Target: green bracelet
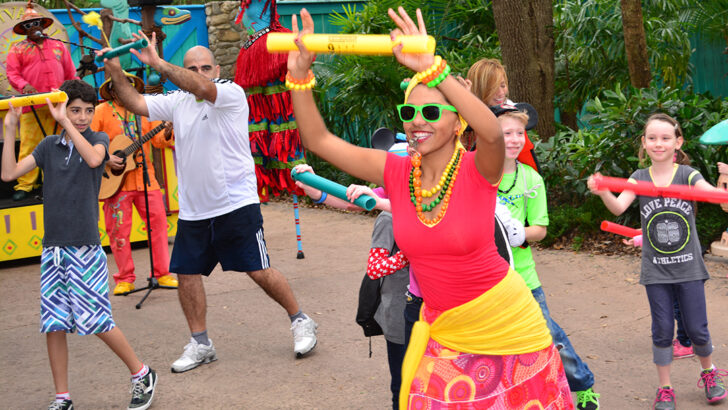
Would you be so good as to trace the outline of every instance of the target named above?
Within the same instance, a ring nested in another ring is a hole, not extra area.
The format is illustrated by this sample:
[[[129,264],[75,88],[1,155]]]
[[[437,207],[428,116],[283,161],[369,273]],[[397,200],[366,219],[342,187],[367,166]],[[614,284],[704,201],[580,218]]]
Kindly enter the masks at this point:
[[[427,87],[433,88],[440,84],[450,73],[451,71],[449,64],[448,64],[440,75],[431,81],[427,83]]]

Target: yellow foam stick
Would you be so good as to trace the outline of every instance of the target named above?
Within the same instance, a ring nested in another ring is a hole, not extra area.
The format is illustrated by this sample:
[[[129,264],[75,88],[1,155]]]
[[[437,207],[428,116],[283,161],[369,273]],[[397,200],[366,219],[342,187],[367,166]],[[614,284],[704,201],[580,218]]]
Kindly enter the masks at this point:
[[[392,41],[389,35],[328,34],[308,34],[303,37],[303,42],[307,49],[316,53],[343,54],[368,55],[392,55],[392,49],[396,44],[403,43],[403,53],[431,53],[435,51],[436,41],[432,36],[417,36],[407,35],[399,36],[397,41]],[[284,53],[298,49],[294,42],[295,34],[291,33],[270,33],[267,37],[267,50],[272,53]]]
[[[53,103],[58,103],[67,101],[68,97],[66,93],[62,91],[57,91],[55,92],[43,93],[15,96],[10,98],[0,99],[0,110],[9,110],[9,103],[11,100],[14,107],[21,107],[35,105],[46,105],[46,97]]]

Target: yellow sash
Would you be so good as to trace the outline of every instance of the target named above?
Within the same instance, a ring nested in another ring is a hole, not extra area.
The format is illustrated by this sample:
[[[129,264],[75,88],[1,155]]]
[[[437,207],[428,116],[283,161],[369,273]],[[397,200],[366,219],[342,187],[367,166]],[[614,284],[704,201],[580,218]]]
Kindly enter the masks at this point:
[[[402,366],[402,382],[399,399],[400,410],[407,408],[411,384],[430,337],[449,349],[460,352],[487,355],[511,355],[535,352],[546,348],[552,344],[552,339],[540,308],[521,276],[511,269],[498,284],[477,298],[442,313],[431,325],[422,319],[422,312],[419,320],[414,324],[409,344]]]

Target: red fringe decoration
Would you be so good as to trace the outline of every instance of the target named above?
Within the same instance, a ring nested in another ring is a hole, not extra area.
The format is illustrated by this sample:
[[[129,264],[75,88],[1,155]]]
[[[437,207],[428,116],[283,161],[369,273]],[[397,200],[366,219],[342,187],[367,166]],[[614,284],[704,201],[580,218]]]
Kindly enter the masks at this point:
[[[236,63],[234,82],[245,88],[265,85],[277,79],[283,78],[287,71],[287,54],[272,54],[268,53],[266,45],[268,33],[259,38],[247,49],[241,47]],[[274,29],[271,23],[271,32],[292,32],[284,27]]]

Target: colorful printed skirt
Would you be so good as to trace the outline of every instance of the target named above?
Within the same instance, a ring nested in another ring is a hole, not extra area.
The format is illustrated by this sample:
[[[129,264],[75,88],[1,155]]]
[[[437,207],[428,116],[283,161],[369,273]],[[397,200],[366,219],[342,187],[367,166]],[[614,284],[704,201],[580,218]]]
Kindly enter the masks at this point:
[[[409,409],[480,409],[503,410],[520,409],[529,410],[542,409],[574,409],[568,384],[558,352],[554,345],[533,353],[500,356],[464,353],[451,350],[430,338],[424,356],[421,360],[412,383],[409,398]],[[426,317],[436,313],[425,307],[422,314]]]

